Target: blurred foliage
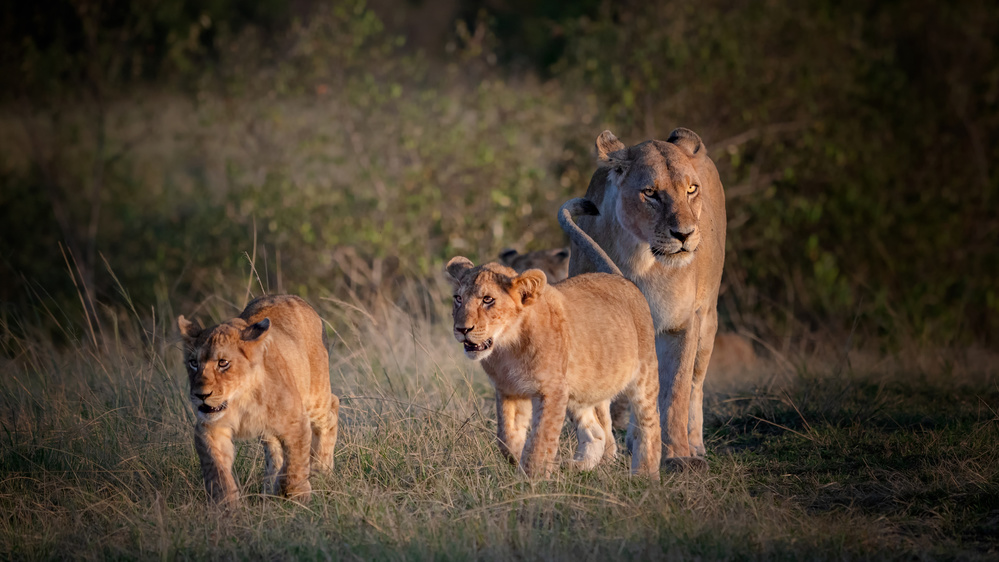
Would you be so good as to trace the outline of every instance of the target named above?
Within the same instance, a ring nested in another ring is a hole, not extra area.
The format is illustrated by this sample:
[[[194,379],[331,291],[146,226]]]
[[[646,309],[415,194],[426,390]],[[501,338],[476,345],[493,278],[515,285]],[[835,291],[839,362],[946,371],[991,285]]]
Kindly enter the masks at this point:
[[[606,127],[631,144],[686,125],[702,135],[718,165],[728,194],[729,242],[722,310],[727,321],[773,340],[792,332],[857,330],[889,345],[902,339],[994,342],[999,326],[999,266],[997,202],[999,135],[999,14],[987,3],[752,2],[577,3],[428,0],[420,3],[308,2],[163,0],[146,2],[68,0],[1,7],[0,183],[0,299],[15,309],[26,295],[78,302],[74,283],[107,297],[117,290],[102,255],[137,303],[194,302],[235,283],[245,284],[251,257],[264,288],[355,297],[374,284],[391,292],[391,276],[436,278],[442,260],[457,253],[488,260],[502,247],[538,248],[563,244],[553,213],[564,199],[582,193],[593,168],[591,142]],[[436,10],[452,14],[438,46],[411,45],[413,17],[403,26],[393,14]],[[379,269],[384,260],[398,257],[399,268]]]

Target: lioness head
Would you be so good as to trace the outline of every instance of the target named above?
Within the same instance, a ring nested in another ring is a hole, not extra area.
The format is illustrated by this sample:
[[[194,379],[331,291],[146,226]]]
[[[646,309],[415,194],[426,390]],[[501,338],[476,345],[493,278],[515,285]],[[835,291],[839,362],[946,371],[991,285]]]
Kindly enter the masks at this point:
[[[547,282],[545,274],[540,270],[529,270],[519,275],[511,268],[495,263],[490,263],[475,267],[469,259],[459,256],[450,260],[445,269],[446,276],[454,291],[453,330],[456,340],[463,344],[466,356],[474,360],[482,360],[489,356],[495,348],[504,344],[505,338],[516,337],[522,311],[534,303]]]
[[[650,140],[628,148],[609,131],[602,132],[596,140],[598,166],[607,170],[608,183],[616,188],[618,193],[616,211],[618,221],[638,244],[646,245],[659,262],[666,265],[681,266],[691,262],[702,237],[698,225],[702,207],[700,193],[701,179],[694,164],[696,159],[705,157],[706,150],[699,136],[689,129],[679,128],[672,132],[667,141]]]
[[[184,341],[184,358],[190,384],[190,398],[200,420],[210,422],[219,420],[225,415],[230,402],[259,379],[258,368],[270,325],[269,318],[250,324],[240,318],[233,319],[208,329],[200,329],[182,315],[177,320],[179,329]]]

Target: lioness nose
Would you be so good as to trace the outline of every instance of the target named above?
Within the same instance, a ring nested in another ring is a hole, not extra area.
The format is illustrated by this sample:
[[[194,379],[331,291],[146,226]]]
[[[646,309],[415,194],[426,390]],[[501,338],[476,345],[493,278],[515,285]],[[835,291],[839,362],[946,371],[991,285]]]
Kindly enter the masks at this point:
[[[474,326],[472,327],[461,327],[455,326],[455,330],[459,332],[463,335],[467,335],[469,332],[473,330]]]
[[[210,392],[206,394],[194,394],[194,396],[195,396],[203,401],[213,393],[211,392]]]
[[[683,242],[693,233],[694,229],[690,228],[689,230],[684,231],[670,230],[672,236],[681,242]]]

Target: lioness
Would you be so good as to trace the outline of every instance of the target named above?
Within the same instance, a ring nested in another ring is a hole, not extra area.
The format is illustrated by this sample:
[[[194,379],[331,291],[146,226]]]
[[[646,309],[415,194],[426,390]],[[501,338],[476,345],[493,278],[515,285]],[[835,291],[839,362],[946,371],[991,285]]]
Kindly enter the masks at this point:
[[[513,249],[504,249],[498,256],[501,263],[521,273],[530,269],[541,269],[546,275],[549,283],[555,283],[568,278],[568,267],[570,251],[568,247],[562,248],[534,251],[521,254]]]
[[[661,454],[659,417],[656,408],[658,381],[653,326],[646,301],[636,286],[620,276],[594,272],[550,286],[542,270],[530,270],[519,275],[512,269],[492,262],[475,268],[467,258],[455,257],[446,265],[446,275],[454,290],[454,336],[463,344],[466,356],[482,363],[496,390],[499,447],[502,453],[530,476],[549,476],[567,409],[576,425],[578,444],[573,463],[579,469],[590,470],[605,458],[614,458],[616,451],[609,411],[610,400],[622,392],[631,399],[637,433],[633,437],[636,444],[631,471],[657,480]]]
[[[597,269],[589,242],[580,235],[587,233],[640,289],[648,300],[655,326],[660,381],[659,400],[665,459],[685,458],[675,464],[704,466],[703,461],[688,458],[704,456],[702,403],[704,376],[711,356],[717,325],[717,301],[724,260],[726,218],[723,188],[715,166],[698,134],[680,127],[671,133],[666,141],[651,140],[628,148],[608,130],[596,138],[597,170],[592,176],[585,198],[597,206],[599,214],[578,218],[578,226],[560,215],[560,223],[571,238],[570,277]]]
[[[182,315],[176,320],[184,342],[184,356],[190,382],[190,398],[196,411],[195,440],[207,492],[213,500],[228,503],[238,499],[237,486],[231,469],[234,458],[233,439],[260,436],[265,448],[266,460],[265,492],[305,500],[310,496],[310,449],[313,468],[326,471],[332,468],[334,447],[337,439],[339,399],[330,392],[329,360],[321,318],[305,301],[295,296],[262,296],[252,301],[238,317],[207,329],[198,329]]]

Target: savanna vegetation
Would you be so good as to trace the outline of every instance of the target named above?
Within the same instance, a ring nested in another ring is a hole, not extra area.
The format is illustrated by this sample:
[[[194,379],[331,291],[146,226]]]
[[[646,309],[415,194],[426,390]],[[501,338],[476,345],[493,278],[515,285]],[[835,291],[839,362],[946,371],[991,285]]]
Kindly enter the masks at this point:
[[[994,348],[999,330],[999,13],[988,2],[576,2],[341,2],[61,0],[0,6],[0,555],[4,558],[417,558],[990,559],[999,551],[999,396]],[[488,381],[450,336],[448,293],[439,270],[453,254],[487,261],[505,246],[536,250],[566,243],[553,217],[561,201],[583,193],[593,167],[592,140],[607,127],[628,143],[665,136],[676,126],[690,127],[703,137],[726,185],[729,225],[721,311],[725,327],[752,338],[762,359],[753,369],[708,381],[708,474],[667,474],[657,486],[627,476],[625,459],[587,474],[564,472],[547,482],[528,482],[503,462],[492,440],[495,424]],[[256,442],[241,445],[236,466],[248,501],[227,515],[207,507],[191,439],[191,412],[173,318],[182,313],[208,322],[235,316],[250,295],[285,291],[306,297],[329,324],[333,388],[344,400],[335,470],[305,507],[259,495],[263,453]]]

